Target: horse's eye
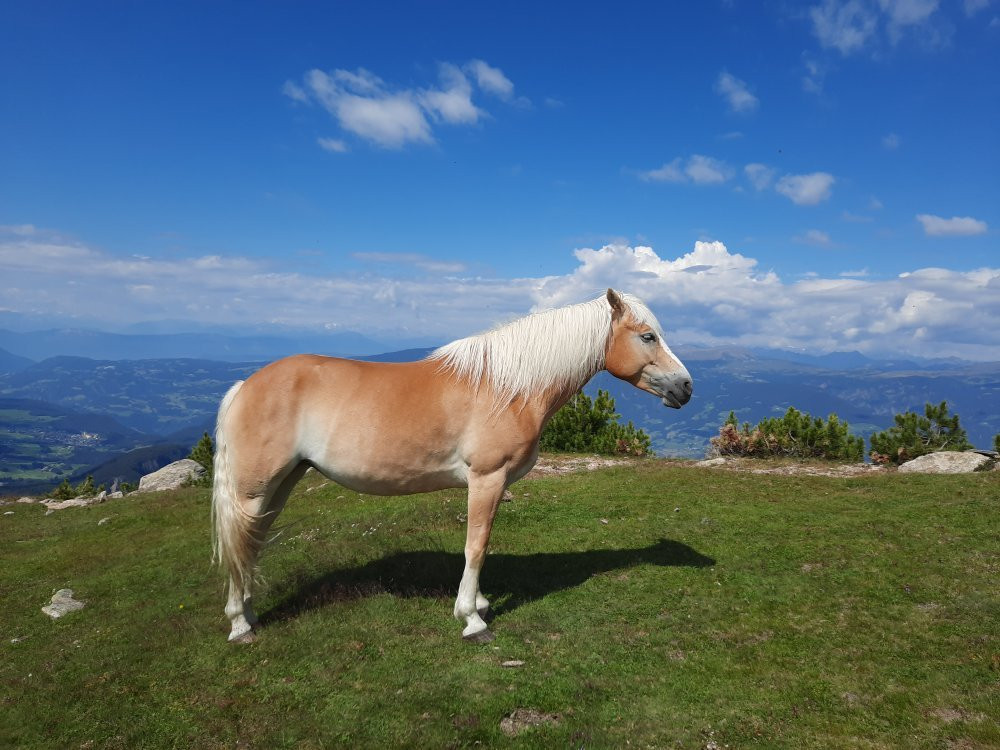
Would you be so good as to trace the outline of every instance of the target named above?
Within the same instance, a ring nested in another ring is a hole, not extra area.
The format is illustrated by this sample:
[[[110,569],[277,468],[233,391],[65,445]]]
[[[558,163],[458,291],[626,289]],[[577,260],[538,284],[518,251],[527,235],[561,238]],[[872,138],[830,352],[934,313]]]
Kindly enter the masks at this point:
[[[650,343],[656,341],[656,335],[651,332],[645,332],[647,333],[641,334],[640,338],[645,342]]]

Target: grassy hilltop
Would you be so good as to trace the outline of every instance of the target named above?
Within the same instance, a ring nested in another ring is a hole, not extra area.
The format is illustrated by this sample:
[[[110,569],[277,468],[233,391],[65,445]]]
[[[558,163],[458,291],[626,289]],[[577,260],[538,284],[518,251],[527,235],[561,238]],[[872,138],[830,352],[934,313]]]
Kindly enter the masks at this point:
[[[0,747],[48,748],[237,747],[562,747],[961,748],[1000,747],[1000,544],[996,532],[1000,471],[960,476],[875,475],[849,479],[814,476],[752,475],[661,461],[642,461],[622,468],[520,481],[500,512],[482,582],[496,609],[493,645],[465,645],[450,610],[462,567],[464,494],[455,490],[399,499],[362,496],[310,475],[297,489],[280,521],[286,530],[263,557],[262,636],[252,647],[226,645],[221,576],[209,565],[208,490],[190,489],[45,514],[40,506],[6,505],[0,520]],[[53,622],[39,611],[56,589],[71,588],[87,607]],[[521,707],[556,717],[511,739],[500,730],[502,719]]]

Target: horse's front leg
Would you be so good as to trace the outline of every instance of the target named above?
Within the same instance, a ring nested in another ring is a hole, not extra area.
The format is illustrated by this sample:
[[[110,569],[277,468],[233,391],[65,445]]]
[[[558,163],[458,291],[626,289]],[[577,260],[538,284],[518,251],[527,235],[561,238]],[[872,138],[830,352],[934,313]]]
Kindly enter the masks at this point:
[[[488,608],[488,602],[479,591],[479,577],[485,558],[494,518],[506,485],[507,474],[504,469],[488,474],[469,473],[467,536],[465,551],[465,567],[454,609],[456,619],[464,621],[463,638],[476,643],[485,643],[493,640],[493,635],[482,618]]]

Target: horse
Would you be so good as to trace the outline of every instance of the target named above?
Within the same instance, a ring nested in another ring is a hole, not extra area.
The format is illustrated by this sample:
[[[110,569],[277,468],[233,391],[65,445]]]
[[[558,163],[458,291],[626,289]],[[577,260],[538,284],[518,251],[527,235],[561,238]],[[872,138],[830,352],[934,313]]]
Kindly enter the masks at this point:
[[[310,466],[348,489],[375,495],[400,495],[467,486],[468,502],[465,564],[452,614],[463,624],[462,638],[479,644],[494,639],[485,621],[490,604],[480,591],[479,580],[497,508],[507,487],[528,472],[537,461],[541,431],[550,417],[601,369],[660,398],[665,406],[680,409],[692,396],[691,375],[667,345],[656,317],[637,297],[610,289],[595,300],[537,313],[445,345],[418,362],[382,363],[303,354],[275,361],[230,387],[220,403],[217,420],[212,507],[214,556],[229,577],[225,613],[231,623],[230,642],[253,642],[257,621],[251,597],[258,559],[269,528],[284,506],[292,488]]]

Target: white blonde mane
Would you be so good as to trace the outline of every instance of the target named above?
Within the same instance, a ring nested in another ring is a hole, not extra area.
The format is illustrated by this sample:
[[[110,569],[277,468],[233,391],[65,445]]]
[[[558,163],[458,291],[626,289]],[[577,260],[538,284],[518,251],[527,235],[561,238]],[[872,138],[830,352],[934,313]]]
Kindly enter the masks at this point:
[[[605,365],[605,350],[611,330],[611,308],[605,295],[591,301],[535,313],[480,334],[457,340],[434,351],[427,359],[440,361],[440,369],[477,384],[488,383],[494,391],[497,406],[502,407],[519,397],[529,396],[552,387],[579,389]],[[635,319],[653,328],[662,338],[662,332],[654,314],[634,295],[618,293]]]

